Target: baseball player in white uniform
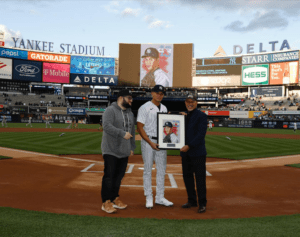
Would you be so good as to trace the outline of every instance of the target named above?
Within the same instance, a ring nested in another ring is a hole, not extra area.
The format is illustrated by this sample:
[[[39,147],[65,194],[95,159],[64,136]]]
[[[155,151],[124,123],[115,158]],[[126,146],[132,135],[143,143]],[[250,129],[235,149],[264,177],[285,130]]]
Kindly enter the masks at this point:
[[[48,128],[47,125],[51,126],[49,127],[52,128],[50,123],[49,120],[49,116],[47,115],[45,116],[46,124],[46,128]]]
[[[166,107],[161,103],[165,93],[165,89],[162,85],[157,85],[153,87],[151,94],[152,96],[152,100],[147,102],[140,107],[138,111],[137,122],[137,128],[142,138],[141,143],[142,156],[144,164],[144,171],[143,175],[144,187],[144,194],[146,197],[146,207],[150,209],[153,207],[152,180],[152,174],[153,160],[156,164],[157,173],[156,178],[156,190],[155,203],[166,206],[170,206],[174,205],[164,197],[164,189],[165,175],[167,160],[167,150],[158,150],[157,137],[157,113],[161,112],[166,113],[168,112]]]
[[[2,127],[5,127],[3,126],[8,127],[6,119],[6,117],[4,114],[2,117]]]
[[[31,128],[32,126],[32,122],[31,124],[32,118],[33,117],[29,117],[29,120],[27,124],[26,125],[26,126],[30,125]]]
[[[297,123],[295,121],[293,125],[294,125],[294,132],[296,132],[297,128]]]
[[[178,137],[174,134],[172,130],[173,128],[173,124],[170,122],[165,122],[164,126],[162,127],[164,127],[167,134],[164,138],[163,141],[165,143],[178,143],[179,141]]]
[[[209,130],[212,130],[212,122],[213,124],[212,120],[209,120]]]

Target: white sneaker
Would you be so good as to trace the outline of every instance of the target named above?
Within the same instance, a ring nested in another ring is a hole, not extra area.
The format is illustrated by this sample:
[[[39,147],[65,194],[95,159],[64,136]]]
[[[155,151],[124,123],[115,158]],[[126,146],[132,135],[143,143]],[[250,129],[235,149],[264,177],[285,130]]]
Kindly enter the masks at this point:
[[[153,208],[153,197],[151,196],[147,196],[146,199],[146,208],[151,209]]]
[[[156,204],[167,206],[173,206],[173,203],[169,201],[165,198],[164,197],[158,200],[156,198],[155,203]]]

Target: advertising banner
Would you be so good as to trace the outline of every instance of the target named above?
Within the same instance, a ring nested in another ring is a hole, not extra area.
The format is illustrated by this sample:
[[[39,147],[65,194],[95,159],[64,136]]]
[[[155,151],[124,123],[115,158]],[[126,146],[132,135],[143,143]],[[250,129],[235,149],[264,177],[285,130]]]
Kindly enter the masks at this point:
[[[12,77],[12,59],[0,58],[0,79],[10,79],[11,81]]]
[[[275,86],[271,87],[254,87],[250,88],[250,93],[251,91],[250,97],[262,96],[271,97],[282,97],[284,94],[284,90],[283,86]]]
[[[6,48],[0,48],[0,57],[6,57],[10,58],[23,59],[27,60],[28,56],[28,52],[27,51],[17,50]]]
[[[219,58],[208,58],[196,59],[196,67],[199,66],[203,66],[216,65],[214,66],[221,65],[241,65],[242,63],[242,57],[223,57]]]
[[[232,118],[248,118],[249,116],[249,115],[248,111],[230,111],[230,113],[229,117]]]
[[[299,51],[292,51],[288,52],[285,52],[268,54],[264,54],[247,56],[243,56],[242,59],[242,64],[254,64],[271,63],[275,62],[294,61],[299,60]]]
[[[290,111],[272,111],[272,114],[275,115],[300,115],[300,111],[296,111],[292,110]]]
[[[241,76],[214,76],[204,77],[200,76],[202,77],[193,77],[192,86],[195,87],[207,87],[226,86],[240,86],[241,84]]]
[[[242,66],[242,85],[268,85],[269,79],[269,65],[267,64],[259,64],[261,65],[256,65]]]
[[[262,116],[268,113],[268,111],[249,111],[248,114],[249,114],[249,118],[254,118]]]
[[[285,84],[298,83],[299,79],[298,70],[299,62],[297,61],[293,62],[289,62],[275,63],[270,64],[270,84]]]
[[[69,83],[69,78],[70,72],[69,74],[70,69],[70,65],[64,64],[45,63],[43,63],[43,82],[63,83]]]
[[[86,113],[85,108],[67,108],[67,114],[70,115],[85,115]]]
[[[71,73],[84,74],[105,75],[114,75],[115,73],[115,59],[113,58],[92,57],[76,56],[71,56]]]
[[[107,100],[108,98],[108,96],[102,95],[88,95],[88,99],[95,100]]]
[[[42,80],[42,62],[35,62],[26,60],[16,60],[18,59],[14,60],[14,67],[13,65],[14,71],[13,69],[14,76],[14,80],[30,81],[41,82]]]
[[[29,107],[29,113],[33,113],[38,114],[43,113],[47,113],[47,107]]]
[[[161,85],[165,87],[173,87],[173,61],[174,51],[173,44],[141,44],[140,80],[140,86],[151,87],[155,86],[157,84]]]
[[[232,65],[214,66],[198,66],[197,64],[196,69],[196,76],[207,76],[226,75],[241,75],[241,67],[240,65],[236,65],[230,66]]]
[[[66,115],[67,113],[67,108],[65,107],[48,107],[48,114],[57,114]]]
[[[70,74],[70,84],[90,85],[99,85],[106,86],[117,85],[118,83],[118,76],[114,76],[106,75],[108,76],[102,75],[90,75],[74,74]]]
[[[103,108],[86,108],[86,111],[89,112],[103,112],[106,110]]]
[[[228,116],[230,115],[230,111],[203,111],[209,116]]]
[[[39,61],[43,61],[57,63],[63,63],[70,64],[70,57],[69,55],[55,54],[44,53],[34,52],[30,52],[29,50],[28,55],[28,59],[30,60]]]

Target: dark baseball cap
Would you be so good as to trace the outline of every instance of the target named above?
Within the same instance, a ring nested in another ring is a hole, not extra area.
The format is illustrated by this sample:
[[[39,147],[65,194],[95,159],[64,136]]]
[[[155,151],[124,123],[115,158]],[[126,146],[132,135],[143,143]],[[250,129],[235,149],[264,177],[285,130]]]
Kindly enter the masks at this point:
[[[166,94],[166,90],[164,86],[160,85],[155,85],[152,89],[151,91],[154,92],[164,92],[162,93]]]
[[[191,99],[197,101],[197,96],[192,94],[189,94],[186,98],[186,100]]]
[[[125,90],[121,90],[118,94],[118,97],[122,96],[123,97],[128,96],[132,96],[131,91],[127,89],[123,89]]]
[[[164,126],[162,127],[173,127],[172,123],[170,122],[165,122]]]
[[[141,57],[144,58],[150,56],[150,57],[159,58],[159,53],[157,49],[153,48],[147,48],[145,51],[144,55]]]

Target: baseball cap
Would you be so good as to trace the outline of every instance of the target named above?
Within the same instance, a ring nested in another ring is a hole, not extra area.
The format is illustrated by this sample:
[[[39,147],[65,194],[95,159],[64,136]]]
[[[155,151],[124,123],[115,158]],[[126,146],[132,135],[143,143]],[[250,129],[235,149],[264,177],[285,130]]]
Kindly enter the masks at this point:
[[[173,127],[172,123],[170,122],[165,122],[164,126],[162,127]]]
[[[131,91],[127,89],[123,89],[125,90],[121,90],[118,94],[118,97],[122,96],[123,97],[128,96],[132,96]]]
[[[151,91],[156,92],[164,92],[162,93],[166,94],[166,90],[164,86],[160,85],[155,85],[152,89]]]
[[[150,56],[150,57],[159,58],[159,53],[157,49],[153,48],[147,48],[145,51],[144,56],[143,54],[142,58]]]
[[[192,94],[190,94],[186,97],[186,101],[187,99],[191,99],[197,101],[197,96]]]

